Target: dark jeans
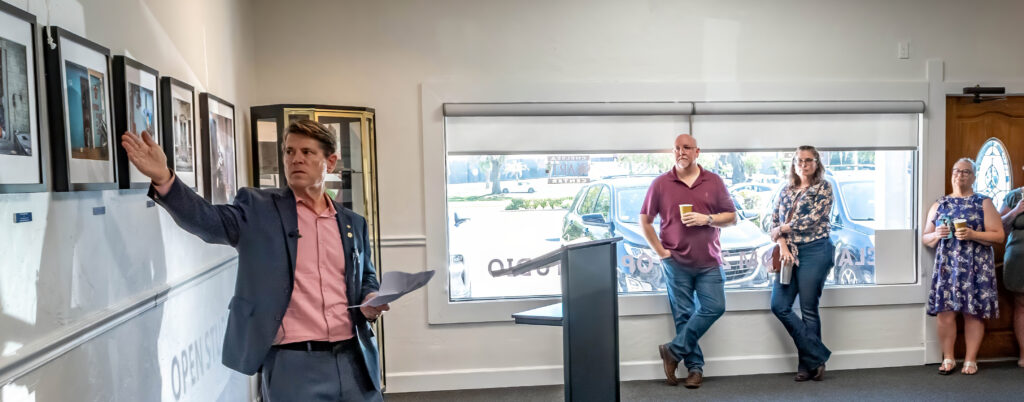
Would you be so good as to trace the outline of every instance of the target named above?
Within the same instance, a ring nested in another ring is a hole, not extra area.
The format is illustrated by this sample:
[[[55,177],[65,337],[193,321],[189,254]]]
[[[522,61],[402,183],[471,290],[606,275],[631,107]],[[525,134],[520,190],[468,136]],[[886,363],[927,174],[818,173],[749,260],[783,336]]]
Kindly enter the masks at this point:
[[[797,245],[799,265],[795,268],[790,284],[786,285],[781,284],[776,280],[773,285],[771,300],[771,310],[779,319],[791,336],[798,351],[799,362],[798,371],[811,371],[827,361],[831,352],[821,341],[821,326],[818,306],[824,283],[833,264],[834,245],[828,237],[807,243]],[[797,317],[792,308],[794,301],[799,294],[801,317]]]
[[[684,363],[688,370],[701,372],[705,361],[697,341],[725,311],[724,272],[721,267],[709,268],[693,268],[681,266],[669,258],[662,259],[668,297],[676,329],[676,337],[669,343],[668,348],[676,359]]]

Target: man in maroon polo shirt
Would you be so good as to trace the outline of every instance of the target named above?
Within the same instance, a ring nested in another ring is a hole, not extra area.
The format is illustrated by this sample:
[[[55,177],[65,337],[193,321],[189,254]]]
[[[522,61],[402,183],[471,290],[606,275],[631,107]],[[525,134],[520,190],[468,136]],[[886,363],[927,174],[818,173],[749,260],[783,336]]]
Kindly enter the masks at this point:
[[[674,145],[675,164],[671,170],[658,177],[652,182],[640,212],[640,223],[648,244],[662,259],[668,297],[676,328],[676,336],[671,342],[658,346],[668,384],[677,385],[675,372],[680,361],[684,362],[688,372],[684,385],[688,388],[698,388],[702,382],[703,355],[697,341],[725,311],[724,275],[719,238],[720,228],[736,224],[735,209],[727,189],[719,176],[704,169],[695,162],[700,151],[694,138],[686,133],[676,137]],[[652,224],[655,216],[661,216],[660,239]],[[691,212],[681,213],[683,203],[693,206]],[[694,303],[694,293],[698,302]]]

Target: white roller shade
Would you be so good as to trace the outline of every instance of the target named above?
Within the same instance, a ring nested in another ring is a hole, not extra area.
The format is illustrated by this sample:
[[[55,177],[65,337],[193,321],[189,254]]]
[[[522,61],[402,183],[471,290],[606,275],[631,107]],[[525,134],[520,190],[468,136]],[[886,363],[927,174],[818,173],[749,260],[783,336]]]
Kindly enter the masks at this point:
[[[763,102],[705,102],[695,103],[695,114],[705,115],[710,114],[852,114],[904,114],[923,113],[925,108],[924,102],[918,101],[810,101],[788,102],[761,101]]]
[[[918,146],[920,114],[841,114],[781,115],[756,114],[752,115],[694,115],[693,134],[697,139],[699,147],[705,150],[749,150],[792,149],[801,145],[812,145],[819,148],[898,149],[913,149]]]
[[[550,103],[540,102],[536,103],[449,103],[443,105],[444,115],[451,117],[480,116],[620,116],[665,115],[687,115],[693,113],[693,104],[689,102],[606,102]]]
[[[688,116],[506,116],[502,117],[446,117],[445,122],[446,145],[448,154],[518,154],[535,152],[554,153],[649,152],[670,150],[676,135],[689,132]]]

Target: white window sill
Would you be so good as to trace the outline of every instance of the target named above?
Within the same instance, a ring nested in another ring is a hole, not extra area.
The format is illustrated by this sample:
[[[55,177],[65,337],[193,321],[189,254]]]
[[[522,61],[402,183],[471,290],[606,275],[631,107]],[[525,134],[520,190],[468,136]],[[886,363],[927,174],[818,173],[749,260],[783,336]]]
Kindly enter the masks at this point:
[[[512,322],[512,314],[560,302],[558,297],[450,302],[434,299],[435,293],[428,296],[433,301],[428,307],[430,324],[444,324],[490,322]],[[820,308],[885,305],[921,304],[926,302],[928,289],[927,285],[919,284],[881,285],[854,287],[840,287],[826,288],[821,298]],[[619,295],[619,316],[634,316],[670,314],[666,294],[649,294]],[[758,311],[769,310],[771,289],[736,290],[727,291],[726,311]]]

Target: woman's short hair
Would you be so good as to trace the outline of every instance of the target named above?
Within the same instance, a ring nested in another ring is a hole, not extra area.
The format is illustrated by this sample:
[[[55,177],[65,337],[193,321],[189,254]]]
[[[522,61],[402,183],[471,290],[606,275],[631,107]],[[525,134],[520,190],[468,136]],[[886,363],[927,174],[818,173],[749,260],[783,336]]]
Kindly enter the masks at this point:
[[[957,163],[964,162],[970,163],[971,167],[972,173],[976,173],[977,171],[977,165],[975,161],[971,158],[967,157],[963,157],[959,159],[954,163],[954,167]]]
[[[812,153],[814,157],[816,168],[814,173],[809,179],[809,185],[813,185],[817,184],[821,181],[824,174],[824,167],[821,161],[820,154],[814,146],[806,145],[798,146],[791,163],[790,172],[790,186],[798,186],[802,185],[800,177],[796,172],[796,167],[800,151],[806,151]]]
[[[285,131],[284,139],[286,140],[288,135],[295,134],[313,138],[319,142],[326,158],[331,155],[337,150],[337,141],[334,136],[324,124],[312,120],[304,119],[292,122]]]

